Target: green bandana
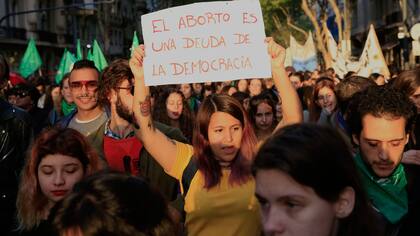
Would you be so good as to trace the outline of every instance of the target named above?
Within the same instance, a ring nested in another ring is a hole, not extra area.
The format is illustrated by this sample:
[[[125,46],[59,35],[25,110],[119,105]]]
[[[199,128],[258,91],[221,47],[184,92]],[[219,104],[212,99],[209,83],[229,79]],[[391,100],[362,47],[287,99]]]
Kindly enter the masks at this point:
[[[356,164],[361,175],[364,186],[367,191],[369,198],[372,202],[375,208],[379,210],[392,224],[396,223],[408,212],[408,206],[407,193],[405,188],[407,184],[404,168],[402,164],[399,164],[392,174],[392,175],[387,178],[379,178],[371,174],[371,172],[366,166],[359,153],[355,157]]]
[[[61,104],[62,112],[63,110],[63,115],[66,116],[72,112],[76,107],[75,103],[69,104],[63,99],[62,98]]]

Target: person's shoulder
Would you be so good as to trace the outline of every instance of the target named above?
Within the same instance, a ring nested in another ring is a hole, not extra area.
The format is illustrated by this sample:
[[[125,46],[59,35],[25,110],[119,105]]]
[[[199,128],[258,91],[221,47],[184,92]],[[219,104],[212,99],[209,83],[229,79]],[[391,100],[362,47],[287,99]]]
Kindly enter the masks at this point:
[[[188,142],[187,140],[180,129],[178,128],[172,127],[157,121],[154,121],[154,126],[164,134],[170,138],[175,139],[178,141],[183,142]]]
[[[24,110],[20,108],[16,107],[5,101],[1,99],[0,100],[0,120],[3,120],[14,119],[24,123],[30,124],[31,123],[31,119],[29,114]]]
[[[57,126],[64,128],[66,128],[77,112],[77,109],[74,109],[73,111],[66,116],[64,116],[57,121]]]

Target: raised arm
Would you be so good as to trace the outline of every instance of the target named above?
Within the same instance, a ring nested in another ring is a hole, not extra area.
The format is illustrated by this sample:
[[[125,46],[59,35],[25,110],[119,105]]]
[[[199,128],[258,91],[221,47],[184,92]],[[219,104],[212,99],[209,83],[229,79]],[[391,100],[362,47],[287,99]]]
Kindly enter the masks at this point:
[[[133,110],[136,122],[139,128],[135,132],[137,137],[142,141],[143,145],[151,155],[166,171],[170,171],[175,163],[176,150],[176,143],[154,127],[151,115],[152,111],[149,87],[145,86],[144,78],[143,59],[145,55],[144,49],[144,45],[140,45],[135,50],[130,60],[129,64],[135,79],[135,87],[133,105]]]
[[[285,53],[285,49],[279,45],[270,37],[265,40],[268,44],[268,52],[271,57],[272,76],[275,85],[279,93],[279,96],[282,102],[283,120],[279,122],[277,126],[273,132],[284,126],[296,123],[299,123],[303,121],[303,115],[300,101],[297,92],[288,78],[284,67]]]

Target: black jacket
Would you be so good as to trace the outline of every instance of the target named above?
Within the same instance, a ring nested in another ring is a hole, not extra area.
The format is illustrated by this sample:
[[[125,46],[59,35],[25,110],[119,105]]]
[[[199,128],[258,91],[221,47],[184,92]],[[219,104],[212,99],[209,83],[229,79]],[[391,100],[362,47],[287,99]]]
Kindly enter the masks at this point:
[[[7,224],[1,228],[0,226],[0,235],[8,235],[1,232],[4,230],[8,231],[12,227],[15,211],[15,204],[19,180],[19,175],[24,163],[26,152],[33,136],[31,121],[28,114],[24,111],[11,105],[2,99],[0,97],[0,221]]]

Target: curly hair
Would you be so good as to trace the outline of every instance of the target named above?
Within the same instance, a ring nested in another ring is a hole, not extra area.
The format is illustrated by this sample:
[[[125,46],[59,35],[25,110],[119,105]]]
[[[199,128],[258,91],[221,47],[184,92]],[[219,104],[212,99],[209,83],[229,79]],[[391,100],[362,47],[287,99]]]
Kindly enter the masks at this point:
[[[335,87],[335,91],[340,110],[343,114],[345,114],[347,110],[348,103],[349,103],[353,95],[366,89],[371,86],[378,86],[375,82],[371,80],[361,76],[354,75],[352,76],[346,77]]]
[[[131,81],[134,76],[130,68],[127,60],[123,59],[118,59],[114,61],[108,66],[104,69],[101,75],[101,81],[98,88],[98,102],[103,106],[110,106],[110,101],[109,103],[108,97],[112,89],[116,89],[124,80],[128,80],[132,86]]]
[[[175,228],[173,222],[170,217],[167,204],[162,195],[142,178],[127,175],[117,172],[104,171],[93,175],[76,184],[71,194],[61,202],[57,204],[54,210],[54,225],[59,233],[80,232],[85,236],[104,235],[139,236],[175,236]]]
[[[37,171],[42,159],[48,155],[53,154],[60,154],[73,157],[77,159],[82,163],[84,174],[86,176],[99,170],[99,158],[97,153],[82,134],[75,130],[70,128],[61,128],[55,127],[43,131],[34,142],[21,174],[21,178],[17,198],[17,214],[20,230],[30,230],[39,224],[46,209],[48,199],[42,192],[39,185]]]
[[[369,114],[375,117],[385,117],[389,119],[396,119],[402,117],[406,120],[405,130],[408,132],[411,128],[416,110],[415,106],[411,102],[407,96],[399,91],[385,86],[373,86],[358,94],[351,101],[349,107],[350,110],[348,115],[348,119],[352,134],[359,136],[363,128],[362,125],[362,121],[363,117]]]

